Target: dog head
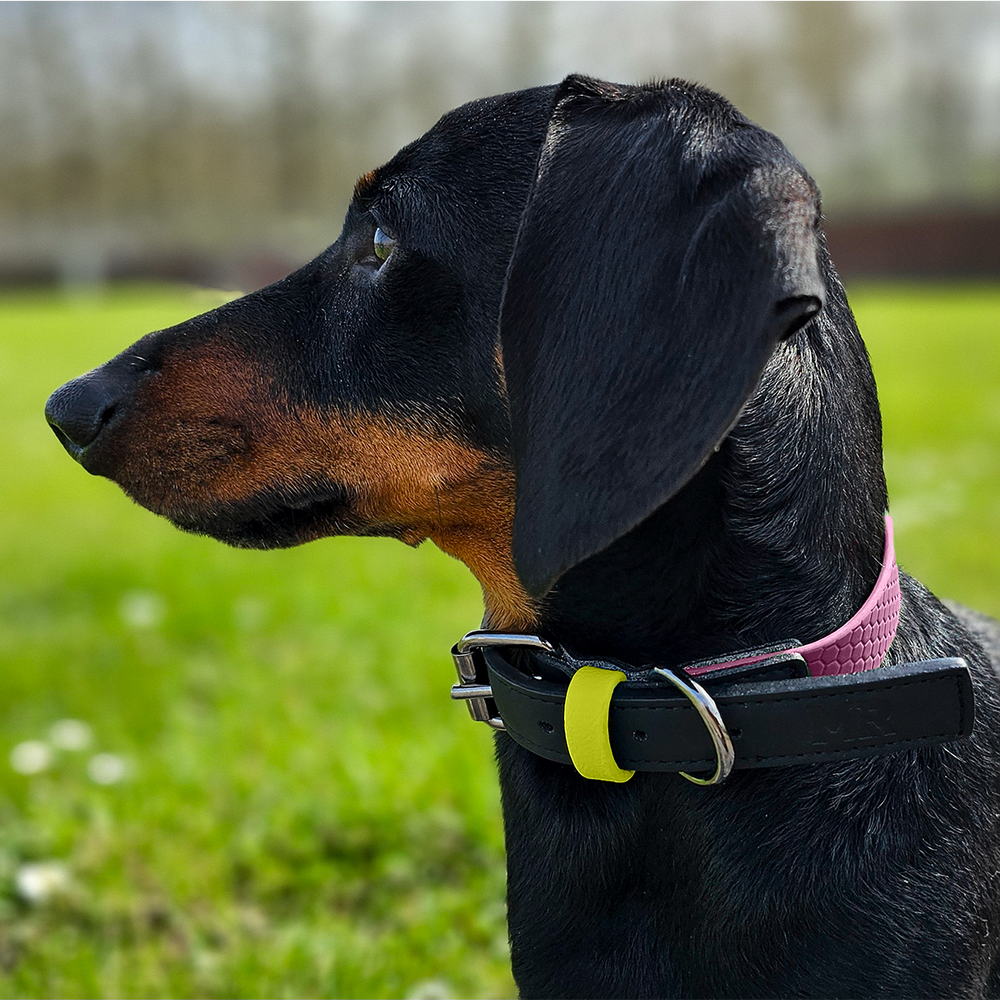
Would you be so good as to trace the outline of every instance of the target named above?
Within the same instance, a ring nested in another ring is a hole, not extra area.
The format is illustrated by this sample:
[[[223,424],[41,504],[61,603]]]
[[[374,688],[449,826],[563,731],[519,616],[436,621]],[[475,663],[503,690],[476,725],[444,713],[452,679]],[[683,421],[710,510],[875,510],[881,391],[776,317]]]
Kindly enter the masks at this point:
[[[563,573],[626,533],[683,488],[733,427],[775,347],[821,310],[825,287],[817,259],[819,207],[815,186],[782,144],[715,94],[682,82],[624,88],[574,76],[562,84],[473,102],[445,116],[428,133],[359,181],[338,242],[284,280],[178,326],[148,335],[108,363],[58,389],[49,400],[46,416],[68,451],[89,471],[112,478],[135,500],[184,528],[242,546],[285,546],[336,533],[391,535],[414,544],[428,537],[468,564],[483,584],[492,620],[512,628],[530,623],[532,605]]]

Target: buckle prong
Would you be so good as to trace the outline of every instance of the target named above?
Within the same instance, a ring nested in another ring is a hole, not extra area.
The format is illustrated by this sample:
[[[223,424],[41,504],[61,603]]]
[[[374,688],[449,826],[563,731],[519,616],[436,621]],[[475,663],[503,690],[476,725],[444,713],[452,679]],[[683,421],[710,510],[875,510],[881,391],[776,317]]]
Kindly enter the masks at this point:
[[[452,700],[469,700],[485,698],[492,698],[493,694],[491,685],[485,684],[474,684],[476,683],[464,684],[459,683],[452,686],[451,693]]]

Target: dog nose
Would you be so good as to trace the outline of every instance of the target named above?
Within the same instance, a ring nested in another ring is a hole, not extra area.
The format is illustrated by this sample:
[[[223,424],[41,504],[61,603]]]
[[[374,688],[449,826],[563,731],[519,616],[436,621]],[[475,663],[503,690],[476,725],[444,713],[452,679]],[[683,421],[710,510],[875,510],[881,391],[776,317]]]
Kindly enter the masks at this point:
[[[67,451],[75,458],[79,458],[83,450],[94,442],[115,413],[121,394],[120,388],[98,370],[77,378],[63,385],[48,398],[45,411],[46,419]]]

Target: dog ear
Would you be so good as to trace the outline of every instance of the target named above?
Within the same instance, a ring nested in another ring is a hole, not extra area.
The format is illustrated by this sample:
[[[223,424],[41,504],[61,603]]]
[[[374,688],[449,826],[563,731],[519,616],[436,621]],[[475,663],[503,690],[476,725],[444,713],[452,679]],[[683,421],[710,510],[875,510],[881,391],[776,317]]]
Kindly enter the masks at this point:
[[[564,572],[636,526],[688,482],[739,418],[777,342],[802,326],[822,308],[824,287],[817,262],[818,195],[811,181],[781,143],[709,91],[676,82],[654,87],[628,89],[571,76],[560,87],[509,267],[499,328],[509,399],[517,493],[512,545],[517,572],[529,593],[540,597]]]

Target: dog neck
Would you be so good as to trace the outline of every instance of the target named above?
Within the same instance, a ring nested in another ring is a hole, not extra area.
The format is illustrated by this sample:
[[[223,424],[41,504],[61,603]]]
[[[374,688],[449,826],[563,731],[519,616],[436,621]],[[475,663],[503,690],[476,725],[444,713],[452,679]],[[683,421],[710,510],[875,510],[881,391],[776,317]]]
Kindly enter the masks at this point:
[[[666,666],[792,638],[807,644],[835,630],[858,610],[871,592],[882,565],[886,496],[881,461],[881,427],[875,389],[867,356],[841,292],[833,297],[827,316],[778,349],[736,428],[690,483],[631,533],[564,575],[541,608],[541,632],[584,655],[616,657],[632,663],[657,662]]]

